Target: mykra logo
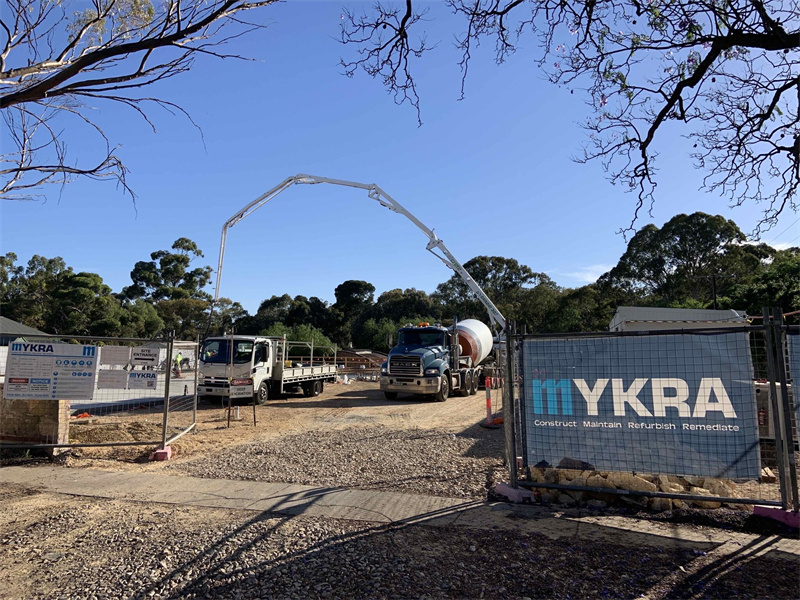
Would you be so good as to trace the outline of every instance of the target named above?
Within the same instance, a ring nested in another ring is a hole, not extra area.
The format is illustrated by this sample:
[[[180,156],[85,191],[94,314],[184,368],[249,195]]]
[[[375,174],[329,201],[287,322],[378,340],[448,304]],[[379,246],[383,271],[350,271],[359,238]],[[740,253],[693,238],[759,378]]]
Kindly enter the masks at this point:
[[[11,348],[12,352],[44,352],[53,353],[54,349],[52,344],[40,344],[18,343],[13,343]]]
[[[622,379],[597,379],[592,387],[585,379],[572,379],[533,381],[533,413],[544,414],[553,415],[573,415],[573,400],[585,402],[587,416],[598,416],[601,405],[601,398],[610,384],[613,416],[624,417],[628,408],[640,417],[662,417],[673,416],[693,418],[704,418],[709,413],[720,413],[726,418],[738,418],[721,378],[701,378],[696,395],[691,395],[689,386],[684,380],[676,378],[636,378],[626,389]],[[653,407],[646,407],[638,396],[649,382]],[[608,408],[604,402],[602,407],[606,413]],[[573,395],[573,387],[578,393]]]

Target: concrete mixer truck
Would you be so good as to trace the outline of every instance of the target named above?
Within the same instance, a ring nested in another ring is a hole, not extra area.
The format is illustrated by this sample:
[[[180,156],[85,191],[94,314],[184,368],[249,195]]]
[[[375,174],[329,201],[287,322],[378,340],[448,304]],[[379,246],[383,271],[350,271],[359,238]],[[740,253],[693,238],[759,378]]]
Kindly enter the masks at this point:
[[[463,396],[474,395],[483,383],[486,376],[495,376],[494,369],[483,364],[492,351],[493,345],[492,335],[488,327],[480,321],[470,319],[454,323],[452,328],[424,323],[405,326],[399,330],[397,344],[390,352],[387,360],[381,366],[380,387],[387,399],[396,399],[399,393],[430,395],[437,401],[443,402],[453,393]]]

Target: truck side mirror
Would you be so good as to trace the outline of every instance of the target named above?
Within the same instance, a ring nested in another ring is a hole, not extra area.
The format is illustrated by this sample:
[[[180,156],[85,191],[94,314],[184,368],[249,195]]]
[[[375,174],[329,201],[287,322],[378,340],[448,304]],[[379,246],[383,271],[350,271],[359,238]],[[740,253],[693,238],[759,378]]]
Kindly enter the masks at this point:
[[[264,345],[261,349],[261,361],[263,362],[267,362],[269,357],[269,347]]]
[[[389,333],[388,335],[387,333],[386,342],[388,347],[391,348],[393,347],[393,334]]]

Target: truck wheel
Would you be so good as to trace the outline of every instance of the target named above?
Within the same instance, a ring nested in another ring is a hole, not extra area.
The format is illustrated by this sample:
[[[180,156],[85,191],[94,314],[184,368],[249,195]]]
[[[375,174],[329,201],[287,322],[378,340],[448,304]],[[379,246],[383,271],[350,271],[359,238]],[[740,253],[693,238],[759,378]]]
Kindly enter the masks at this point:
[[[478,390],[479,382],[479,374],[473,372],[471,378],[472,382],[470,390],[470,395],[474,395],[477,394]]]
[[[307,382],[307,383],[303,385],[303,392],[305,397],[314,397],[319,396],[322,390],[322,382],[320,381]]]
[[[450,377],[449,373],[446,373],[442,376],[441,381],[440,389],[434,396],[434,400],[437,402],[444,402],[448,398],[450,390]]]
[[[469,371],[463,371],[459,373],[459,379],[460,387],[457,393],[458,396],[464,397],[468,396],[470,388],[469,375]]]
[[[384,391],[384,395],[387,400],[396,400],[398,396],[398,392],[390,392],[386,391],[385,393]]]
[[[269,387],[268,382],[262,381],[257,391],[255,399],[258,405],[264,405],[268,402],[269,398]]]

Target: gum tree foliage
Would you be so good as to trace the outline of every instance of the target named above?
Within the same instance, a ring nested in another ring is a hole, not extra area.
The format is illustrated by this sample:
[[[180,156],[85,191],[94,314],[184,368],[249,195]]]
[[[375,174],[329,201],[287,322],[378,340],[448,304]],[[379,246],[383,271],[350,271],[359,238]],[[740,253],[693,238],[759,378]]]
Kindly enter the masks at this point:
[[[730,295],[730,302],[732,307],[746,310],[748,314],[761,315],[763,307],[780,307],[784,313],[800,310],[800,248],[795,247],[784,250],[777,251],[764,268],[747,281],[735,282]],[[799,322],[796,315],[793,324]]]
[[[643,302],[664,305],[675,305],[690,299],[704,303],[712,300],[711,278],[715,278],[718,296],[725,296],[737,282],[744,282],[763,270],[765,262],[771,259],[775,251],[765,244],[745,244],[746,236],[734,222],[721,216],[696,212],[690,215],[678,214],[660,228],[650,224],[639,230],[628,243],[628,247],[616,266],[600,279],[621,291],[640,295]]]
[[[128,299],[147,298],[153,301],[185,299],[194,299],[209,300],[211,296],[202,289],[209,283],[212,271],[210,266],[198,267],[190,269],[191,263],[194,259],[203,257],[203,253],[192,240],[183,237],[176,240],[170,250],[161,250],[151,253],[151,261],[138,261],[131,272],[132,285],[125,287],[121,293]]]
[[[363,323],[358,339],[356,343],[358,347],[384,352],[388,352],[392,347],[388,342],[389,339],[396,343],[398,330],[402,325],[398,322],[385,317],[378,320],[370,318]]]
[[[0,314],[48,333],[81,335],[150,337],[162,330],[163,323],[152,305],[144,301],[132,302],[121,302],[98,274],[86,272],[75,273],[60,256],[52,259],[36,255],[32,256],[25,267],[16,265],[17,257],[13,252],[0,257]]]
[[[332,305],[330,313],[332,324],[330,335],[334,342],[343,347],[350,347],[353,342],[353,328],[359,323],[360,319],[373,306],[375,288],[372,284],[362,280],[347,280],[336,287],[334,291],[336,302]]]
[[[693,143],[692,158],[704,175],[703,188],[728,198],[733,206],[749,202],[763,203],[763,216],[756,233],[773,224],[784,209],[798,210],[797,192],[800,181],[800,144],[798,51],[800,47],[800,11],[795,0],[445,0],[464,26],[455,38],[461,57],[463,98],[471,57],[481,43],[493,44],[496,62],[502,64],[521,47],[538,46],[537,66],[553,83],[586,91],[594,115],[583,123],[588,135],[578,162],[600,160],[613,183],[625,186],[637,196],[631,229],[643,208],[650,209],[655,198],[658,144],[666,129],[683,132]],[[390,4],[378,3],[364,13],[345,12],[340,40],[356,51],[341,62],[347,76],[361,70],[384,83],[398,104],[411,103],[420,119],[420,99],[414,77],[418,62],[435,44],[428,43],[425,28],[432,26],[425,3],[414,0]]]
[[[131,272],[132,285],[123,288],[120,297],[126,301],[143,299],[152,303],[164,324],[165,331],[173,331],[179,339],[191,340],[199,335],[203,335],[208,324],[208,314],[211,296],[203,290],[210,281],[212,270],[210,266],[192,267],[192,262],[199,258],[203,258],[203,254],[195,242],[183,237],[176,240],[169,250],[160,250],[150,254],[151,261],[138,261]],[[224,328],[227,321],[242,316],[235,305],[225,305],[226,312],[218,315],[217,321],[213,325]]]
[[[432,299],[425,291],[409,288],[404,290],[397,288],[381,293],[372,308],[368,312],[368,316],[378,322],[383,319],[387,319],[397,322],[419,320],[428,315],[432,315],[436,313]],[[433,320],[438,320],[438,316]]]
[[[146,112],[148,105],[158,105],[172,112],[186,113],[171,101],[147,95],[146,89],[161,81],[188,71],[199,55],[242,58],[223,52],[226,42],[263,26],[246,21],[247,12],[271,4],[277,0],[54,0],[7,0],[0,16],[0,109],[6,130],[0,164],[0,198],[29,200],[44,183],[68,183],[79,176],[115,180],[127,191],[126,168],[95,117],[97,107],[107,101],[128,106],[154,128]],[[95,157],[69,155],[67,139],[95,137]]]
[[[546,274],[535,272],[526,265],[521,265],[517,260],[498,256],[477,256],[462,265],[506,318],[510,320],[518,320],[525,292],[542,284],[547,286],[554,285]],[[453,274],[448,280],[438,285],[431,298],[440,306],[442,318],[448,320],[455,316],[460,320],[474,318],[485,321],[487,317],[486,309],[470,290],[459,275]]]
[[[298,324],[291,326],[279,322],[273,324],[268,328],[259,332],[259,335],[270,336],[286,336],[287,340],[314,343],[314,357],[334,355],[333,343],[322,331],[308,324]],[[306,356],[310,355],[311,349],[303,346],[293,346],[289,348],[289,355],[294,356]]]

